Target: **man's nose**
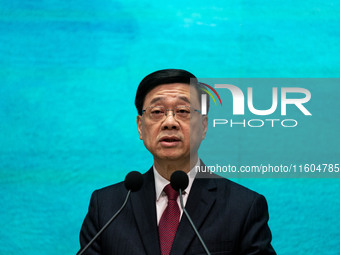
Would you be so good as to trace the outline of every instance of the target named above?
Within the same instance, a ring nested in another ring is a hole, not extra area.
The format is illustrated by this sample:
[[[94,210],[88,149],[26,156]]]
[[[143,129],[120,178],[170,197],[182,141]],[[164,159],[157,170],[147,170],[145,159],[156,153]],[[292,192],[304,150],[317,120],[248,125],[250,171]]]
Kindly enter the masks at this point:
[[[165,118],[162,123],[162,129],[177,129],[179,128],[179,124],[175,117],[174,111],[172,110],[168,110],[164,118]]]

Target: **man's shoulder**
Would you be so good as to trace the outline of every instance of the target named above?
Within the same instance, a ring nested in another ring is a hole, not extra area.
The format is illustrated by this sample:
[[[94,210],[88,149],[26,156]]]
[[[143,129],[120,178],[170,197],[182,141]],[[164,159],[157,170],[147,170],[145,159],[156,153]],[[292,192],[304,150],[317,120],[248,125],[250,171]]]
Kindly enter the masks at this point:
[[[248,188],[236,182],[226,178],[220,176],[213,173],[210,174],[203,177],[209,179],[215,183],[219,194],[223,195],[223,196],[227,197],[241,201],[253,201],[253,200],[263,196],[255,191]]]
[[[248,193],[252,193],[256,192],[238,183],[234,181],[224,177],[219,176],[215,179],[218,180],[222,185],[226,185],[229,186],[234,189],[242,191]]]
[[[105,195],[103,196],[108,195],[113,194],[111,195],[116,195],[120,194],[125,195],[128,191],[125,186],[124,181],[120,181],[120,182],[103,187],[96,190],[93,192],[99,194],[100,196]],[[149,179],[150,175],[150,170],[141,175],[143,175],[144,184]]]
[[[229,208],[236,213],[240,214],[241,212],[246,213],[250,211],[254,206],[262,212],[267,211],[267,202],[265,197],[257,192],[246,187],[240,184],[228,179],[220,177],[214,180],[216,184],[217,190],[218,195],[217,196],[219,202],[222,207],[227,206],[224,208]]]
[[[118,183],[107,186],[94,190],[90,199],[96,201],[96,203],[101,204],[111,204],[114,202],[122,203],[127,193],[127,191],[124,185],[124,182],[118,182]]]
[[[102,194],[108,193],[112,193],[119,192],[125,189],[124,181],[120,181],[120,182],[103,187],[96,190],[94,191]]]

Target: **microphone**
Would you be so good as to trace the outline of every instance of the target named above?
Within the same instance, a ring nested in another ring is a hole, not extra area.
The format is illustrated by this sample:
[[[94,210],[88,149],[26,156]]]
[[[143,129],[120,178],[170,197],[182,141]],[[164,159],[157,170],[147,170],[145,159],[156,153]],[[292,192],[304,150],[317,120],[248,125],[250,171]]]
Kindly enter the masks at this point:
[[[139,190],[142,187],[143,183],[143,179],[142,174],[136,171],[132,171],[128,173],[125,178],[124,183],[125,186],[128,191],[135,192]]]
[[[143,179],[142,174],[136,171],[131,171],[131,172],[127,174],[125,178],[124,183],[125,186],[128,191],[124,202],[122,206],[121,207],[100,230],[91,240],[77,255],[82,255],[102,233],[109,226],[122,210],[125,206],[127,202],[131,192],[135,192],[139,190],[142,186],[143,184]]]
[[[206,254],[210,255],[210,253],[206,246],[197,229],[192,221],[192,220],[184,206],[183,202],[182,191],[186,189],[188,185],[189,181],[188,177],[186,173],[180,170],[178,170],[173,173],[170,178],[170,183],[173,189],[179,192],[180,200],[181,207],[183,211],[188,219],[192,227],[200,241],[206,253]]]

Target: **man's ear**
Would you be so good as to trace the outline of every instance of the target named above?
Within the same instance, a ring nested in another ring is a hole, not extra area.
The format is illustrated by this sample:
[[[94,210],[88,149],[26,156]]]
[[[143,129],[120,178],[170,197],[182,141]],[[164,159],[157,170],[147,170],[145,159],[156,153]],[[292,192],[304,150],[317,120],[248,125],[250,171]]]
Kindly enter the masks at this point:
[[[209,116],[206,115],[202,116],[202,140],[205,138],[207,130],[208,124],[208,117]]]
[[[137,115],[137,124],[139,136],[140,139],[143,140],[142,131],[142,117],[141,115]]]

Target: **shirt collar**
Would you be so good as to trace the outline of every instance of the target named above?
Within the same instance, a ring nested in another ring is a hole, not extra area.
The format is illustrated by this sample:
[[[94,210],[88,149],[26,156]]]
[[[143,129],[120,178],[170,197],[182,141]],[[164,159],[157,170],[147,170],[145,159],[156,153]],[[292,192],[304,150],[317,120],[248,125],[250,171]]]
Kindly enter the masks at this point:
[[[156,200],[157,201],[158,201],[162,194],[163,190],[166,185],[170,183],[170,182],[160,175],[156,169],[154,165],[153,166],[153,170],[155,182]],[[189,181],[188,186],[183,192],[183,194],[189,194],[190,190],[194,180],[197,173],[197,172],[195,169],[200,166],[200,160],[199,158],[195,166],[191,169],[187,175],[188,175]]]

